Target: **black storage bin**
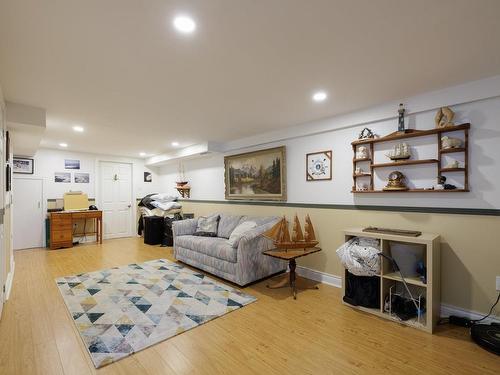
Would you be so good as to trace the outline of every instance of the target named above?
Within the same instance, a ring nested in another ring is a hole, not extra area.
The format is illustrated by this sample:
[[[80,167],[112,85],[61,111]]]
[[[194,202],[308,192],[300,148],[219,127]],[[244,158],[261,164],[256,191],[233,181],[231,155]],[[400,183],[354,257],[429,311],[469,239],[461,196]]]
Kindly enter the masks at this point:
[[[346,270],[345,284],[345,294],[343,300],[347,303],[354,306],[360,306],[370,308],[380,308],[380,277],[376,276],[357,276],[352,274]]]
[[[162,246],[173,246],[173,240],[172,223],[177,219],[172,219],[168,217],[167,217],[165,218],[164,219],[164,230],[162,242]]]
[[[164,218],[159,216],[150,216],[148,217],[144,217],[144,244],[155,245],[161,244],[164,234]]]

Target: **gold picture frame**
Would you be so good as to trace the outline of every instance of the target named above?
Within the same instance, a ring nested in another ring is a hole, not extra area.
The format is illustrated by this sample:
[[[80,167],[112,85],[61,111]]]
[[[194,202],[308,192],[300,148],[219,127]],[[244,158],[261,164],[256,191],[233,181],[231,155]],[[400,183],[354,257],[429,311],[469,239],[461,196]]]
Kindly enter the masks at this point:
[[[286,151],[285,146],[251,152],[227,156],[224,157],[225,198],[228,200],[263,200],[286,201]]]

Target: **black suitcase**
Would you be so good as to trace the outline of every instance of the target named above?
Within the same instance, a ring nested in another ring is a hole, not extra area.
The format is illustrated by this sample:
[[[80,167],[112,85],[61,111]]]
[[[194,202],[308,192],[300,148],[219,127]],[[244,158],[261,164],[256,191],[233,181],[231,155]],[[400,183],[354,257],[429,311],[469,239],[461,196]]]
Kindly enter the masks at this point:
[[[164,218],[159,216],[149,216],[144,218],[144,244],[155,245],[161,244],[164,234]]]

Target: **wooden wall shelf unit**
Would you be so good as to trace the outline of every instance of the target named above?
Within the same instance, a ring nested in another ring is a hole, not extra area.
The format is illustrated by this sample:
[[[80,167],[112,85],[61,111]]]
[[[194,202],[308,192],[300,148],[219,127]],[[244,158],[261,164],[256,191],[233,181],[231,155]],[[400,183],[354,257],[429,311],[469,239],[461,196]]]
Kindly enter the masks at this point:
[[[390,191],[382,190],[353,190],[350,192],[355,193],[409,193],[407,192],[414,193],[452,193],[469,192],[469,190],[462,189],[444,190],[419,189],[410,189],[406,190],[394,190]]]
[[[399,272],[394,272],[393,268],[388,260],[381,256],[381,271],[379,275],[375,276],[380,278],[380,308],[369,308],[358,306],[353,306],[345,302],[343,304],[362,311],[373,314],[382,318],[390,320],[425,331],[429,333],[433,333],[440,316],[440,236],[436,234],[424,233],[417,237],[411,237],[399,235],[365,232],[360,228],[352,228],[344,231],[345,239],[347,241],[354,237],[366,237],[380,239],[380,249],[386,255],[391,256],[390,246],[391,242],[405,243],[410,244],[419,244],[425,246],[424,255],[424,262],[427,270],[426,279],[426,284],[416,277],[405,277],[406,281],[413,293],[418,293],[425,297],[426,301],[426,308],[425,313],[418,322],[416,318],[406,321],[402,321],[384,310],[384,302],[391,286],[397,285],[399,289],[404,286]],[[345,294],[345,282],[347,269],[342,276],[342,298]]]
[[[405,132],[395,132],[384,137],[356,140],[351,143],[354,155],[356,156],[357,147],[361,145],[369,145],[370,157],[359,159],[354,156],[353,161],[353,182],[352,193],[383,193],[406,192],[414,193],[429,192],[435,193],[464,192],[468,192],[469,188],[468,173],[469,169],[468,164],[468,134],[470,127],[470,123],[466,123],[458,125],[426,130],[408,130]],[[444,190],[420,189],[411,189],[399,191],[395,191],[375,190],[373,174],[375,169],[380,168],[408,166],[409,165],[436,164],[437,168],[436,176],[440,177],[443,173],[454,172],[460,172],[464,174],[464,185],[462,189]],[[420,160],[408,159],[395,162],[379,163],[374,163],[374,145],[378,143],[394,141],[427,136],[436,135],[437,153],[438,159],[426,159]],[[463,130],[464,136],[463,147],[446,149],[442,149],[441,137],[446,133],[457,132]],[[446,168],[442,166],[442,155],[452,153],[464,153],[464,167],[458,168]],[[369,177],[369,188],[365,190],[358,190],[356,180],[363,177]],[[370,170],[356,174],[357,163],[368,162]]]

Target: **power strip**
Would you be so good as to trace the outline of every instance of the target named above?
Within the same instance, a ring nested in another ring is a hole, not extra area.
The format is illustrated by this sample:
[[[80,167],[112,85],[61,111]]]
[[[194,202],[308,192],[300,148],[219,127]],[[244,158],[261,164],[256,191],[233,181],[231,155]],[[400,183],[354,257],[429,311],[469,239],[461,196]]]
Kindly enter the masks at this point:
[[[455,316],[451,315],[453,316],[449,316],[449,323],[453,325],[464,327],[469,327],[472,325],[472,321],[470,319],[462,317]]]

